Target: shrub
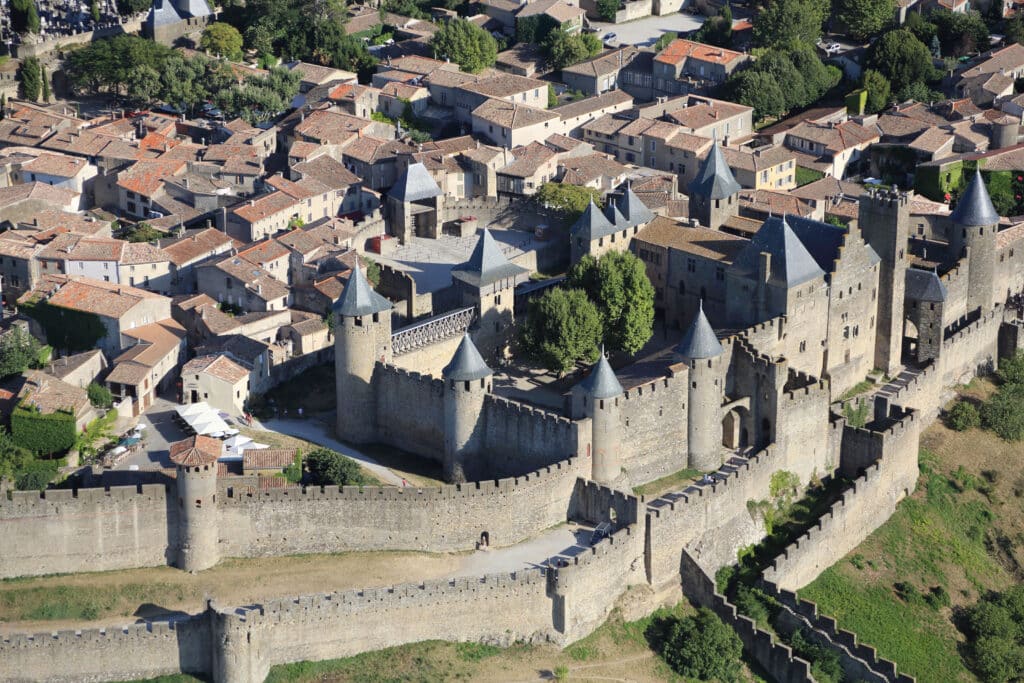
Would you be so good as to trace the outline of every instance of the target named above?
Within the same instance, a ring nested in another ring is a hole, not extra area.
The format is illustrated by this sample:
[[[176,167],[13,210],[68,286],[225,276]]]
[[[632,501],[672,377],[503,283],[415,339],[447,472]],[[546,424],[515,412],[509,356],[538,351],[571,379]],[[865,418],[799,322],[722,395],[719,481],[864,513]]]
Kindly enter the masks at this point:
[[[1013,357],[1001,359],[998,368],[997,375],[1002,382],[1006,384],[1024,384],[1024,352],[1017,352]]]
[[[29,333],[20,327],[16,326],[0,338],[0,377],[5,377],[22,373],[32,365],[38,361],[41,348],[39,342]]]
[[[40,413],[36,407],[21,404],[11,414],[11,426],[12,438],[17,445],[34,453],[49,455],[66,451],[76,442],[76,421],[73,413],[62,411],[45,414]]]
[[[951,604],[951,599],[949,593],[941,586],[933,586],[930,590],[924,597],[925,601],[933,610],[937,611],[944,607],[949,607]]]
[[[58,463],[54,460],[33,460],[15,475],[15,489],[22,491],[32,491],[46,489],[48,484],[54,479],[58,470]]]
[[[92,405],[99,408],[110,408],[113,404],[113,397],[109,389],[102,385],[93,382],[88,385],[87,391],[89,399]]]
[[[1024,585],[1017,585],[1001,593],[991,593],[983,598],[973,607],[968,610],[966,617],[967,645],[970,655],[968,663],[977,675],[986,682],[997,683],[1019,679],[1020,672],[1024,670]]]
[[[679,619],[670,625],[667,638],[662,650],[662,657],[680,675],[703,680],[736,681],[741,669],[742,644],[737,634],[707,608],[700,608],[695,616]]]
[[[814,679],[820,683],[841,683],[843,679],[843,672],[838,654],[833,650],[809,641],[804,635],[802,630],[796,630],[791,637],[790,644],[796,654],[811,663],[811,672]]]
[[[737,589],[734,602],[740,613],[744,614],[758,623],[762,627],[771,623],[778,609],[778,604],[776,600],[759,589],[741,585]]]
[[[1024,439],[1024,385],[1018,384],[1009,384],[1003,386],[985,402],[981,410],[981,421],[983,425],[1007,441],[1019,441]]]
[[[958,401],[948,413],[946,417],[947,426],[957,431],[966,431],[980,426],[981,422],[981,415],[977,408],[971,403],[964,401]]]

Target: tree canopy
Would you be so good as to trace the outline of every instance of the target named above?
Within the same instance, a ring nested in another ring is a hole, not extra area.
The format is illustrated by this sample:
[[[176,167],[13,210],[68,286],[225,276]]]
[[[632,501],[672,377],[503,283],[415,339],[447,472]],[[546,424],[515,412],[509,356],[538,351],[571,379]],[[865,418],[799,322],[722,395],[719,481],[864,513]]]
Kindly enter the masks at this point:
[[[38,364],[40,356],[41,346],[38,340],[19,326],[15,326],[0,338],[0,378],[20,374],[30,367]]]
[[[609,251],[597,259],[587,254],[569,270],[566,285],[571,288],[580,288],[594,302],[601,317],[603,343],[610,351],[632,354],[638,352],[651,337],[653,333],[655,291],[647,276],[644,264],[636,255],[630,252]]]
[[[367,480],[358,464],[351,459],[331,450],[324,448],[318,448],[311,451],[306,457],[306,467],[309,473],[310,482],[314,485],[360,485],[365,484]]]
[[[842,75],[838,68],[823,64],[812,46],[804,43],[796,43],[786,48],[768,48],[750,68],[734,73],[725,84],[725,89],[735,101],[754,108],[755,119],[779,115],[786,111],[813,104],[841,80]]]
[[[526,319],[520,331],[520,340],[526,355],[542,366],[560,374],[570,370],[581,360],[591,364],[597,360],[602,332],[601,318],[596,306],[582,290],[554,287],[530,302]]]
[[[1000,593],[991,593],[985,596],[974,606],[967,610],[966,626],[970,668],[986,683],[1001,683],[1019,679],[1020,672],[1024,670],[1024,585],[1015,585]]]
[[[942,55],[957,57],[974,53],[978,51],[987,49],[989,44],[989,29],[980,13],[975,10],[960,13],[941,8],[928,14],[927,21],[935,27],[935,33],[939,40]]]
[[[781,87],[772,75],[748,69],[737,73],[728,80],[735,100],[740,103],[753,108],[753,116],[755,120],[777,116],[784,112],[786,107],[786,100]]]
[[[702,606],[694,616],[677,619],[669,628],[666,640],[661,654],[672,669],[684,677],[702,680],[734,681],[738,679],[741,667],[742,644],[737,634],[708,609]]]
[[[694,41],[726,48],[730,47],[732,40],[733,14],[730,6],[727,2],[722,7],[717,15],[707,18],[701,26],[690,38]],[[657,43],[655,49],[660,49]]]
[[[19,69],[20,89],[22,98],[34,102],[38,101],[42,93],[43,86],[42,77],[42,68],[38,58],[33,56],[24,58]]]
[[[873,114],[881,111],[887,107],[889,102],[891,91],[891,87],[888,80],[884,75],[877,71],[872,69],[865,69],[862,75],[861,85],[867,92],[866,113]]]
[[[15,33],[30,33],[37,34],[40,32],[41,24],[37,9],[35,0],[11,0],[9,6],[11,26]]]
[[[917,83],[922,83],[933,80],[937,75],[932,64],[932,56],[926,45],[919,40],[909,29],[896,29],[881,36],[870,49],[867,56],[867,66],[879,72],[888,78],[894,90],[899,91],[905,87]]]
[[[232,61],[240,61],[243,56],[242,48],[243,44],[243,38],[241,34],[235,27],[223,22],[215,22],[206,27],[201,34],[200,47],[215,56],[225,58]]]
[[[464,18],[454,18],[444,23],[431,38],[429,43],[435,57],[441,59],[448,59],[459,64],[462,70],[471,73],[475,73],[492,66],[495,62],[497,51],[497,41],[484,29]]]
[[[539,188],[535,196],[536,200],[544,205],[557,210],[565,214],[567,219],[574,221],[585,210],[591,199],[598,205],[602,204],[601,192],[594,188],[553,182],[544,182]]]
[[[622,6],[621,0],[597,0],[597,7],[598,13],[601,19],[607,22],[614,22],[616,14]]]
[[[821,34],[821,28],[828,15],[830,4],[829,0],[774,0],[761,11],[754,22],[753,29],[754,40],[760,45],[787,45],[799,42],[815,45]]]
[[[895,0],[835,0],[834,10],[837,18],[846,28],[850,36],[859,41],[865,41],[870,37],[877,34],[894,19],[895,7]]]
[[[549,33],[542,46],[550,66],[555,69],[561,69],[583,61],[600,53],[603,49],[603,44],[594,34],[586,33],[570,33],[562,29],[555,29]]]

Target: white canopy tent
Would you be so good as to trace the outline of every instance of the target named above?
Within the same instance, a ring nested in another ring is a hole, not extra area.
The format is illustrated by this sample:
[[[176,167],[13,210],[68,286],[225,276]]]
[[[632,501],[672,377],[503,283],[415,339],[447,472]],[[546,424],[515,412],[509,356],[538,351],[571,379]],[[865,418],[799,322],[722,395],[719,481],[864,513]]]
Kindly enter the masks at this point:
[[[230,427],[218,414],[216,410],[202,402],[176,408],[177,413],[196,435],[209,435],[218,434],[222,436]]]

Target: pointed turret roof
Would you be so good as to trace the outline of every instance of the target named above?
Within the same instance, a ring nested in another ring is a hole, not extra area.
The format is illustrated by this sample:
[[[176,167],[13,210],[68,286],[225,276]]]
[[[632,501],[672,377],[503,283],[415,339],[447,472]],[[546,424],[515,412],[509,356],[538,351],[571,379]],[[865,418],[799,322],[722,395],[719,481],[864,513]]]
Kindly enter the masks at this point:
[[[735,178],[725,159],[720,146],[716,138],[708,155],[702,163],[696,177],[688,186],[690,193],[711,199],[723,199],[739,192],[741,187]]]
[[[764,223],[748,244],[738,254],[732,266],[735,271],[755,275],[758,271],[761,253],[766,252],[771,257],[769,278],[775,283],[790,288],[824,275],[824,272],[788,224],[784,217],[771,216]]]
[[[574,224],[571,230],[571,235],[583,237],[589,240],[593,240],[610,234],[615,231],[615,228],[594,202],[592,196],[587,207]]]
[[[600,357],[590,373],[578,386],[585,393],[595,399],[606,399],[615,397],[623,394],[624,390],[607,360],[602,346]]]
[[[488,285],[502,279],[513,278],[528,271],[509,262],[501,251],[489,230],[485,228],[480,237],[469,260],[453,269],[452,276],[475,287],[480,287]]]
[[[340,315],[348,317],[358,317],[390,310],[392,306],[391,302],[376,292],[367,280],[357,260],[356,264],[340,297],[333,305],[332,310]]]
[[[631,189],[631,183],[627,182],[626,188],[622,199],[620,203],[621,212],[628,222],[630,226],[634,226],[648,223],[654,219],[654,214]]]
[[[676,353],[689,360],[713,358],[723,353],[723,349],[703,310],[701,302],[697,315],[685,334],[681,342],[676,348]]]
[[[404,202],[412,202],[439,196],[443,193],[422,163],[415,163],[409,165],[388,192],[388,196]]]
[[[490,376],[492,372],[483,359],[468,333],[466,332],[451,361],[442,371],[442,378],[458,381],[473,381]]]
[[[999,223],[1000,217],[993,205],[979,169],[976,169],[975,175],[958,202],[951,215],[952,222],[957,225],[964,226],[979,226],[994,225]]]
[[[906,271],[905,280],[905,292],[907,297],[921,302],[944,302],[947,297],[947,290],[935,271],[910,268]]]
[[[617,207],[616,202],[610,198],[604,210],[604,214],[606,218],[615,228],[620,229],[628,226],[628,221]]]

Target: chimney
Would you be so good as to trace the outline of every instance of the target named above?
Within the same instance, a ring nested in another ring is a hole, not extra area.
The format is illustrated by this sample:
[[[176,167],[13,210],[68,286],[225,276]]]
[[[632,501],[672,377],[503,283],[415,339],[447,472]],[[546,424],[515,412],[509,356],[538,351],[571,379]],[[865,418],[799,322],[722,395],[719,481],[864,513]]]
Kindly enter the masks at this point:
[[[255,205],[255,200],[251,199],[249,201],[249,205],[250,207]]]
[[[188,177],[183,177],[182,180],[183,185],[186,189],[189,188],[189,181]]]
[[[256,284],[256,289],[257,293],[261,294],[262,292],[261,284],[259,283]]]
[[[192,240],[193,242],[197,242],[198,240],[198,236],[195,234],[192,235]]]

